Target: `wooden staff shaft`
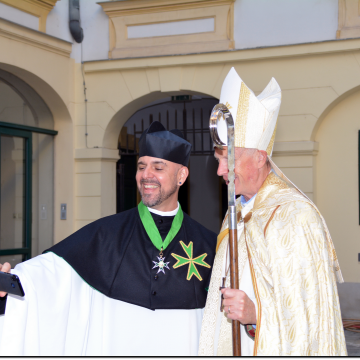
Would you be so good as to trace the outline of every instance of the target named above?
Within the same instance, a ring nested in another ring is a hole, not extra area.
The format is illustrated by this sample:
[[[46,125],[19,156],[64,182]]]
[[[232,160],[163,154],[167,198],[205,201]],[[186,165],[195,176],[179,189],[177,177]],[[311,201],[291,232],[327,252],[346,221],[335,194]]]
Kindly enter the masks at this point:
[[[230,249],[230,279],[232,289],[239,289],[238,262],[237,229],[237,224],[235,186],[235,159],[234,122],[231,113],[225,104],[217,104],[213,109],[209,120],[210,134],[215,145],[222,149],[225,144],[221,141],[217,130],[218,128],[218,121],[225,119],[227,126],[227,144],[228,166],[228,207],[229,229],[230,233],[229,237]],[[233,347],[233,356],[241,356],[240,321],[232,321]]]
[[[238,257],[237,234],[237,229],[229,229],[229,235],[230,257],[230,284],[232,289],[239,289],[239,285],[238,262]],[[233,356],[241,356],[241,347],[240,326],[240,322],[233,319],[232,324],[233,351]]]

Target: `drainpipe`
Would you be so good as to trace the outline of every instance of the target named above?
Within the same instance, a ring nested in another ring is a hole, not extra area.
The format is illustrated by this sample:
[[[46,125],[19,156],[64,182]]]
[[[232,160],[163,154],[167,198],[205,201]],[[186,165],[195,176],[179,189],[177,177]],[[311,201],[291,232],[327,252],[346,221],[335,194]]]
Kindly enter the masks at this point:
[[[83,30],[80,25],[80,0],[69,0],[69,28],[72,36],[77,43],[81,43],[82,42],[84,37],[83,32]]]

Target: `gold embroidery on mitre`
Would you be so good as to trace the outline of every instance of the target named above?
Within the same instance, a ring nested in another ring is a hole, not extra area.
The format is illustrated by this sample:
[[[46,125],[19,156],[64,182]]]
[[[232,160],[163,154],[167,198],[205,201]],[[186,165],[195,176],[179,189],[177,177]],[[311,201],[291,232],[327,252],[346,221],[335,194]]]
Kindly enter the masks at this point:
[[[278,119],[276,122],[276,123],[273,133],[268,146],[266,151],[269,157],[271,155],[275,139],[276,132],[278,123]]]
[[[245,147],[246,133],[246,128],[249,109],[250,95],[250,91],[242,81],[241,85],[238,105],[236,121],[235,126],[235,147]]]

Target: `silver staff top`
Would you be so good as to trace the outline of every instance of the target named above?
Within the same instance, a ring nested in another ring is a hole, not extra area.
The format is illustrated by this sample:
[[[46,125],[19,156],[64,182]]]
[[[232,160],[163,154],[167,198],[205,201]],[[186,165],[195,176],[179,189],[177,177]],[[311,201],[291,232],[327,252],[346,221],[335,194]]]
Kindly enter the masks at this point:
[[[236,211],[234,217],[234,208],[230,212],[230,207],[235,207],[235,159],[234,122],[231,114],[228,108],[223,104],[217,104],[213,109],[209,119],[210,134],[213,142],[216,147],[223,149],[223,145],[225,145],[220,139],[217,131],[218,127],[218,123],[221,121],[225,121],[227,126],[227,131],[228,145],[227,149],[228,157],[228,167],[229,171],[228,176],[228,193],[229,219],[230,220],[229,227],[231,229],[236,227]]]

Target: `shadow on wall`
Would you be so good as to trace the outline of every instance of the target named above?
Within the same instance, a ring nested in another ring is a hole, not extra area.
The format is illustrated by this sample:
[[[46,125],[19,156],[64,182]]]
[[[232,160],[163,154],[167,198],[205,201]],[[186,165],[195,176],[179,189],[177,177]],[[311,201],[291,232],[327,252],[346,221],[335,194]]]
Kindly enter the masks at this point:
[[[345,319],[360,319],[360,283],[344,282],[346,283],[338,284],[337,283],[339,296],[342,318]]]

